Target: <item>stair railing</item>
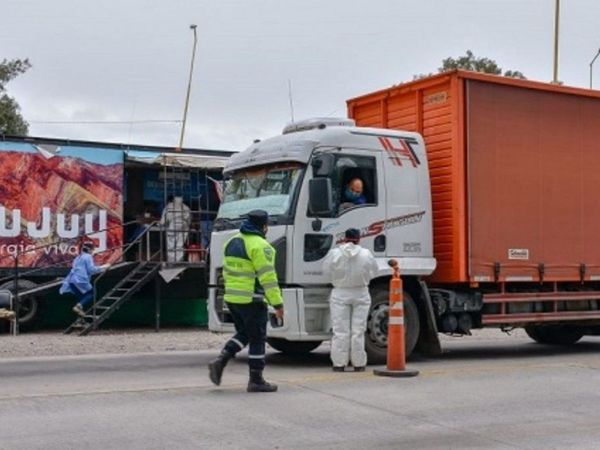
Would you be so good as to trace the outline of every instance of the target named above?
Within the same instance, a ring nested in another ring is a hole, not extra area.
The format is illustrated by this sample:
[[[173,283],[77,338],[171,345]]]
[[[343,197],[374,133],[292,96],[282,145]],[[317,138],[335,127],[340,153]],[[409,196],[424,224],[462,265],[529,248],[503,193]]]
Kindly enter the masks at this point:
[[[125,255],[129,250],[137,245],[138,247],[138,254],[139,258],[138,262],[142,263],[143,247],[143,242],[146,241],[146,255],[148,261],[153,261],[158,256],[158,262],[163,262],[163,232],[161,222],[157,219],[156,221],[150,222],[143,231],[130,242],[121,246],[122,254]],[[157,224],[159,227],[160,242],[159,249],[150,255],[150,245],[149,234]],[[96,317],[96,303],[98,299],[97,292],[98,294],[97,286],[98,282],[104,277],[107,271],[104,271],[94,278],[93,287],[93,292],[92,315]]]

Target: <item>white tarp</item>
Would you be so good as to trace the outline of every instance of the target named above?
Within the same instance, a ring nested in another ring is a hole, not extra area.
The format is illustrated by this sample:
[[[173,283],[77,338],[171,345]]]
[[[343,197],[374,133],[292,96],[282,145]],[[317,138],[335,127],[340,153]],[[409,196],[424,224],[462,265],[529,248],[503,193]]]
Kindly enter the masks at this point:
[[[185,167],[209,169],[223,169],[229,157],[178,153],[163,153],[157,152],[135,151],[127,150],[126,153],[127,160],[152,165],[164,165],[172,167]]]
[[[159,271],[159,273],[166,283],[170,283],[172,280],[177,278],[182,272],[186,270],[186,267],[176,267],[174,268],[166,268]]]

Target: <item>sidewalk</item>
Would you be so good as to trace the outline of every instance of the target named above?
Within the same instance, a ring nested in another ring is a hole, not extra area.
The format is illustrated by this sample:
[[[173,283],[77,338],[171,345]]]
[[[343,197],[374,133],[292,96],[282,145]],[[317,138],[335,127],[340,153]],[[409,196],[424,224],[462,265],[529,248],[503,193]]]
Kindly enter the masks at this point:
[[[4,334],[0,335],[0,359],[6,358],[98,354],[122,354],[154,352],[202,350],[220,348],[228,338],[228,334],[215,334],[205,329],[165,329],[157,333],[149,329],[129,329],[125,330],[100,330],[91,335],[81,337],[77,335],[64,335],[60,330],[39,332],[25,333],[15,336]]]
[[[193,351],[215,349],[220,349],[229,337],[229,334],[216,334],[204,329],[182,329],[164,328],[158,334],[150,329],[135,329],[100,330],[88,336],[68,335],[63,335],[61,330],[25,333],[15,337],[7,334],[0,335],[0,359],[7,358],[107,354],[157,353],[173,351]],[[473,336],[455,337],[440,335],[441,344],[450,342],[489,341],[517,339],[526,337],[524,330],[514,330],[509,336],[496,329],[474,330]]]

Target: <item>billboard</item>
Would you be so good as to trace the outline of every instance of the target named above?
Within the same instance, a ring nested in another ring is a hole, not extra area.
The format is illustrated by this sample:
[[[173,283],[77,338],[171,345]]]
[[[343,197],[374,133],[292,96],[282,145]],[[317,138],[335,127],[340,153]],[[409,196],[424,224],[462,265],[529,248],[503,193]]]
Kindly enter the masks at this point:
[[[61,264],[69,265],[73,258],[78,254],[80,242],[86,235],[97,243],[97,263],[115,262],[121,259],[123,204],[123,151],[100,147],[60,146],[32,143],[1,141],[0,149],[0,267],[7,267],[14,263],[14,256],[19,254],[19,267],[40,267]]]

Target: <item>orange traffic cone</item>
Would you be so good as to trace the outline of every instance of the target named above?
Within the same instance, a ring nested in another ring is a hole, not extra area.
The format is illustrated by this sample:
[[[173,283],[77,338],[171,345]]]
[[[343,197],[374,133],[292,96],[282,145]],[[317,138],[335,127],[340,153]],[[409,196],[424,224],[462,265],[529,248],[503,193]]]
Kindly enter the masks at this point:
[[[390,295],[389,312],[387,354],[387,367],[384,369],[377,369],[373,371],[375,375],[394,377],[413,377],[418,375],[418,371],[406,369],[405,340],[404,314],[403,301],[403,289],[398,262],[392,259],[388,263],[393,269],[393,275],[390,281]]]

